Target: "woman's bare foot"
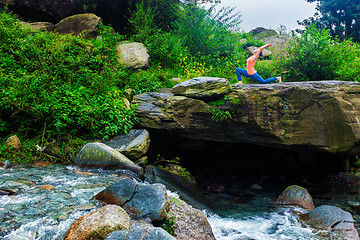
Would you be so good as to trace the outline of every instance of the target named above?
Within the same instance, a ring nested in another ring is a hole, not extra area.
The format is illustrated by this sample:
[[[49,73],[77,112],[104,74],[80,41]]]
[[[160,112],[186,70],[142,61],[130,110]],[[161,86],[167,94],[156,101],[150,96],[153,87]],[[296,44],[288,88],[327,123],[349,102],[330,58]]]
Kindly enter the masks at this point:
[[[281,77],[277,77],[278,82],[281,83],[282,81]]]
[[[233,85],[242,85],[243,84],[242,81],[240,81],[235,84]]]

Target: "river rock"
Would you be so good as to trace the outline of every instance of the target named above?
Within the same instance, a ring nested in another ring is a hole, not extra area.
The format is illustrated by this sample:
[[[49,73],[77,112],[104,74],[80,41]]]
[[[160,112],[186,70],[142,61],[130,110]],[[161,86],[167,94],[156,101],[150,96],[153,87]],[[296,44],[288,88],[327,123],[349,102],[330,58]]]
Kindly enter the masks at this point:
[[[17,193],[11,190],[5,189],[4,189],[0,189],[0,196],[3,195],[14,195]]]
[[[116,231],[110,234],[106,239],[107,240],[137,240],[141,239],[146,240],[175,240],[177,239],[173,237],[167,232],[163,229],[158,227],[151,227],[147,228],[139,228],[126,230]]]
[[[168,199],[165,186],[161,184],[152,184],[138,183],[128,178],[127,179],[123,179],[118,182],[111,185],[107,188],[101,192],[97,194],[94,198],[105,202],[109,204],[115,204],[123,207],[129,214],[132,218],[136,219],[148,217],[152,220],[162,220],[166,217],[169,206]]]
[[[105,142],[103,143],[111,147],[120,152],[130,159],[132,160],[136,160],[144,156],[147,152],[149,148],[150,144],[150,138],[149,133],[147,130],[143,129],[132,129],[126,135],[122,135],[115,137],[115,138]]]
[[[292,186],[287,187],[278,198],[275,203],[275,204],[282,205],[294,205],[302,207],[309,210],[313,210],[315,207],[312,197],[309,193],[307,189],[296,185],[292,185]]]
[[[311,227],[316,229],[325,230],[329,239],[337,239],[356,240],[360,239],[357,231],[354,225],[354,220],[351,214],[339,208],[334,206],[322,205],[309,212],[305,214],[300,215],[301,221]]]
[[[229,111],[231,118],[218,122],[213,119],[212,107],[203,101],[198,99],[182,96],[177,96],[172,93],[147,93],[135,96],[133,102],[139,106],[135,113],[139,121],[139,126],[158,133],[191,139],[233,143],[246,143],[258,145],[299,150],[310,148],[314,151],[322,151],[334,153],[358,151],[358,143],[360,139],[360,102],[358,98],[360,91],[360,83],[337,81],[318,81],[314,82],[295,82],[276,84],[247,84],[240,86],[233,86],[233,90],[229,92],[227,101],[218,108],[223,112]]]
[[[55,27],[55,25],[49,22],[34,22],[30,23],[22,22],[22,23],[25,27],[29,27],[31,30],[32,31],[36,32],[40,31],[45,32],[50,32],[54,31]]]
[[[108,234],[114,231],[126,229],[130,228],[130,218],[127,214],[124,209],[119,206],[115,205],[107,205],[101,208],[78,219],[70,228],[65,235],[64,240],[84,239],[85,240],[101,240],[105,238]]]
[[[174,235],[178,240],[194,240],[198,239],[209,240],[215,240],[211,227],[204,212],[197,209],[193,208],[183,201],[177,198],[171,198],[170,201],[170,208],[168,218],[172,217],[176,224]]]
[[[95,199],[103,201],[109,204],[115,204],[121,206],[125,203],[131,200],[131,199],[135,193],[137,187],[137,183],[131,179],[129,178],[125,178],[111,185],[99,193],[94,197]]]
[[[155,166],[147,166],[145,172],[145,180],[150,183],[160,183],[165,185],[169,189],[173,191],[178,193],[182,198],[194,206],[200,209],[212,210],[209,202],[205,196],[193,185],[188,182],[181,177],[168,171],[167,171]]]
[[[230,91],[230,84],[228,80],[223,78],[209,77],[197,77],[199,78],[194,78],[180,83],[176,85],[172,89],[172,93],[176,95],[185,96],[191,98],[204,99],[220,97],[226,94]]]
[[[90,37],[94,38],[97,36],[97,32],[99,28],[99,25],[101,21],[101,18],[91,13],[86,13],[84,14],[79,14],[67,17],[55,25],[55,31],[59,32],[61,34],[83,34],[85,38],[90,38]]]
[[[0,167],[4,167],[2,168],[7,169],[11,167],[12,167],[12,162],[7,160],[5,161],[4,161],[0,163]]]
[[[102,143],[95,142],[93,143],[87,143],[80,151],[76,157],[74,163],[80,166],[94,167],[107,168],[120,168],[129,170],[139,175],[143,175],[143,169],[130,160],[122,154],[110,147]]]
[[[143,69],[148,67],[149,65],[150,56],[144,44],[143,43],[135,42],[122,42],[118,44],[117,49],[118,54],[120,63],[127,68],[138,69]]]
[[[10,137],[6,140],[5,144],[8,146],[10,146],[17,150],[21,150],[22,146],[21,142],[17,135],[14,135]]]

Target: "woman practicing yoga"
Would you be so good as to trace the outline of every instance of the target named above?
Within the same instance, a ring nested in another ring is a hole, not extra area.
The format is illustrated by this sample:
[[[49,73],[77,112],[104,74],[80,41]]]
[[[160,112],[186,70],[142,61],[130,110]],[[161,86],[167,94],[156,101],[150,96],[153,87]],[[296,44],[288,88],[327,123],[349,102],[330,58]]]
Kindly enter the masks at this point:
[[[272,46],[272,44],[267,44],[263,46],[258,48],[254,51],[253,55],[247,59],[247,69],[236,68],[236,74],[239,82],[234,85],[239,85],[243,84],[242,81],[241,75],[247,78],[250,78],[255,80],[261,83],[268,83],[276,81],[281,82],[281,77],[275,77],[264,80],[257,72],[254,68],[255,64],[261,53],[261,51],[267,47]]]

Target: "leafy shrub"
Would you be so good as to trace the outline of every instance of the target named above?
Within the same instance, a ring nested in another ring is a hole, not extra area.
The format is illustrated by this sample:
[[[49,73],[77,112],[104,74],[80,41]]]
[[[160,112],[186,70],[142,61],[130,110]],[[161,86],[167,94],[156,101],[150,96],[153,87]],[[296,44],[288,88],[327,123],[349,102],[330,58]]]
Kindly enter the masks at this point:
[[[230,34],[230,30],[237,28],[241,21],[239,12],[234,14],[233,13],[234,8],[224,8],[216,13],[214,6],[207,10],[194,5],[186,5],[180,13],[177,23],[177,29],[176,34],[183,39],[185,45],[191,54],[193,55],[228,56],[234,51],[235,42],[234,35]]]
[[[281,68],[286,72],[285,76],[285,80],[296,81],[336,80],[357,81],[358,70],[359,63],[358,59],[360,53],[358,44],[352,42],[348,40],[341,42],[332,38],[328,30],[323,29],[319,31],[313,23],[301,36],[294,36],[294,40],[291,45],[293,46],[288,49],[288,55],[282,59],[278,59],[279,68]]]
[[[22,26],[17,18],[3,10],[0,14],[1,34],[6,37],[0,39],[0,61],[2,65],[0,72],[1,79],[0,84],[0,112],[1,118],[0,129],[5,135],[11,131],[21,131],[35,135],[41,133],[45,128],[48,137],[58,137],[69,134],[85,138],[105,138],[111,135],[125,132],[132,127],[134,120],[133,116],[134,110],[127,107],[122,100],[122,91],[118,88],[125,86],[124,80],[128,75],[128,71],[122,68],[116,60],[116,42],[122,38],[105,25],[101,27],[102,40],[85,40],[81,36],[59,35],[55,33],[41,32],[33,32]]]
[[[336,78],[343,81],[353,81],[360,82],[360,53],[359,44],[355,43],[350,40],[346,40],[334,46],[334,50],[339,58],[340,58],[339,64],[335,71],[336,73]]]
[[[335,78],[335,70],[339,62],[337,61],[336,52],[332,50],[334,42],[330,35],[328,30],[324,30],[318,31],[313,24],[300,36],[293,35],[294,39],[288,51],[288,56],[281,63],[287,72],[287,79],[291,79],[293,81],[306,81],[327,80]]]
[[[166,72],[158,71],[152,68],[148,70],[139,70],[138,72],[134,73],[131,75],[127,84],[127,87],[132,89],[134,94],[140,94],[146,92],[153,92],[163,88],[169,88],[173,86],[172,82],[169,80],[169,76],[166,75]]]

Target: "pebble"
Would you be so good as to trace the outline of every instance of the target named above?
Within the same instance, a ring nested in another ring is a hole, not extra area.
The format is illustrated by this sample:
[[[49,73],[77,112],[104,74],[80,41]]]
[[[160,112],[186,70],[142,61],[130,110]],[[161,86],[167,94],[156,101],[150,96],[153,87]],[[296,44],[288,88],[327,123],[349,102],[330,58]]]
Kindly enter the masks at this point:
[[[38,188],[46,190],[48,190],[48,191],[54,188],[54,186],[50,185],[42,185],[38,187]]]

